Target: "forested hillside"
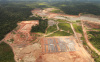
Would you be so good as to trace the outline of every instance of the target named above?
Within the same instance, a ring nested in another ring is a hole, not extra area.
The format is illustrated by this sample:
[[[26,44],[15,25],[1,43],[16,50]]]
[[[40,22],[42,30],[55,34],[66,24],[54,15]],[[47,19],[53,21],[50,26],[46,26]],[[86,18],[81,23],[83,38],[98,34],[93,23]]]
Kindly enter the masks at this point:
[[[63,11],[67,14],[78,15],[79,13],[92,14],[96,15],[100,15],[100,7],[98,3],[96,2],[94,3],[90,2],[92,3],[87,2],[89,3],[85,2],[57,2],[55,3],[56,2],[49,4],[51,5],[61,9]]]
[[[35,26],[32,26],[32,28],[31,32],[34,32],[45,33],[45,31],[48,25],[48,19],[44,19],[43,21],[42,17],[35,17],[38,18],[39,22],[39,25]]]
[[[4,36],[17,26],[17,22],[19,21],[26,20],[31,14],[31,12],[30,12],[32,9],[24,5],[19,5],[8,3],[0,3],[0,40],[4,38]]]
[[[28,16],[32,15],[31,10],[33,10],[35,8],[45,8],[50,6],[44,5],[39,5],[39,3],[37,2],[0,2],[0,40],[2,40],[6,34],[13,30],[13,29],[17,27],[17,23],[18,21],[31,20],[40,20],[40,18],[38,17],[30,17]]]
[[[97,15],[100,15],[100,5],[96,3],[92,3],[78,2],[1,2],[0,5],[0,40],[4,38],[5,35],[17,26],[16,22],[17,23],[19,21],[32,19],[34,18],[29,18],[29,17],[31,14],[31,10],[35,8],[41,8],[43,9],[49,7],[55,7],[60,9],[67,14],[79,15],[77,14],[82,13],[89,13]]]

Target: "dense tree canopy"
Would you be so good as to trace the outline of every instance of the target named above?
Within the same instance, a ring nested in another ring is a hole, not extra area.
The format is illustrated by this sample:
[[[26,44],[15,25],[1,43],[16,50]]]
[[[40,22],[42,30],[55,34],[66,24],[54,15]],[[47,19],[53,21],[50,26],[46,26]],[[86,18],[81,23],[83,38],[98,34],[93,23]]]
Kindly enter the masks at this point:
[[[45,33],[45,31],[48,25],[48,19],[44,19],[44,20],[40,17],[39,16],[34,19],[38,18],[39,22],[39,25],[35,26],[33,26],[31,32],[36,32]]]
[[[22,5],[17,5],[6,3],[0,3],[0,40],[3,39],[5,35],[17,26],[17,22],[19,21],[26,20],[31,14],[31,12],[30,12],[32,9],[26,6]]]
[[[85,14],[89,13],[88,14],[100,15],[100,5],[99,7],[98,3],[92,3],[78,2],[55,2],[57,3],[53,2],[55,3],[51,3],[51,5],[61,9],[64,13],[68,14],[77,15],[80,13],[87,13]]]

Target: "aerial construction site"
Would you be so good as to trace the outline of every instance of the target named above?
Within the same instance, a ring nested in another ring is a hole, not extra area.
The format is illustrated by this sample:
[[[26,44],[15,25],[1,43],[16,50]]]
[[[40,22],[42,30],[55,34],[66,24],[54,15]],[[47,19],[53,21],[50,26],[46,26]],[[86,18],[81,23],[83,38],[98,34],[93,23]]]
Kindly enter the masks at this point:
[[[2,40],[0,40],[10,45],[14,53],[14,58],[16,62],[94,62],[94,60],[91,54],[85,49],[87,48],[88,50],[88,47],[85,47],[83,43],[87,43],[88,46],[98,54],[100,54],[100,53],[89,41],[89,40],[88,36],[87,31],[99,31],[97,30],[92,30],[95,29],[99,29],[100,27],[100,23],[96,22],[100,19],[94,18],[91,20],[87,18],[90,18],[82,15],[70,15],[62,13],[62,10],[61,13],[52,13],[52,10],[58,10],[60,9],[48,8],[45,9],[35,9],[31,11],[33,15],[31,16],[40,16],[44,19],[48,18],[48,25],[46,29],[45,28],[45,33],[31,32],[32,27],[34,26],[38,26],[40,24],[39,20],[35,20],[23,21],[17,23],[18,26],[12,31],[6,35],[4,39]],[[98,20],[95,22],[94,22],[94,20]],[[78,28],[75,27],[77,26]],[[95,24],[93,23],[97,23]],[[85,39],[82,39],[83,38]]]

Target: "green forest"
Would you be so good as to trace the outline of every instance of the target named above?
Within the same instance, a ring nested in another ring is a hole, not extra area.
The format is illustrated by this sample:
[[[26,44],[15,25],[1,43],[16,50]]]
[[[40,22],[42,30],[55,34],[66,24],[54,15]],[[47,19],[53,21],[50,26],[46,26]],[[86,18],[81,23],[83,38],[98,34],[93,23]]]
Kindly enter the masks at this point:
[[[3,42],[0,44],[0,62],[15,62],[14,58],[14,54],[10,46],[7,44]]]
[[[48,25],[48,19],[44,19],[43,21],[42,17],[39,17],[38,15],[39,25],[33,26],[32,27],[31,33],[32,32],[36,32],[41,33],[45,33],[45,31]]]
[[[29,12],[33,9],[26,6],[18,4],[20,5],[18,5],[10,3],[0,3],[0,40],[2,40],[7,33],[8,33],[16,27],[17,27],[17,23],[18,21],[27,20],[27,17],[28,19],[31,14],[31,12]]]
[[[94,3],[90,3],[80,2],[0,2],[0,40],[4,38],[5,35],[17,26],[17,24],[15,24],[19,21],[26,20],[35,19],[39,19],[37,18],[29,18],[29,17],[31,14],[31,10],[35,8],[39,8],[43,9],[48,7],[52,7],[59,8],[64,12],[67,14],[79,15],[77,14],[82,13],[89,13],[97,15],[100,15],[100,4],[96,3],[98,4]]]
[[[85,2],[54,2],[49,5],[51,5],[62,10],[64,13],[74,15],[78,15],[79,13],[88,14],[100,15],[100,4],[96,3],[88,2],[89,3]]]

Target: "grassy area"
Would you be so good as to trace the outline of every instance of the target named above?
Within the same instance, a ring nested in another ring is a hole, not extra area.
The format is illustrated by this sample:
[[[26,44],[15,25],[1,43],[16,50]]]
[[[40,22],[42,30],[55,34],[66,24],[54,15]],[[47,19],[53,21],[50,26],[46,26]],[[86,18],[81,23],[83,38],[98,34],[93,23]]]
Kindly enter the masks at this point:
[[[61,6],[64,7],[68,5],[63,4],[59,6]]]
[[[100,62],[100,55],[99,55],[94,51],[86,44],[85,46],[84,44],[84,48],[88,51],[88,53],[91,55],[92,59],[93,57],[95,62]]]
[[[71,34],[73,34],[73,32],[71,28],[70,24],[66,23],[59,23],[58,25],[60,29],[64,30],[70,33]]]
[[[15,62],[14,57],[13,51],[12,51],[11,47],[7,44],[3,42],[0,44],[0,62]]]
[[[65,20],[58,19],[58,20],[55,21],[62,22],[68,22]]]
[[[100,62],[100,56],[94,51],[90,48],[89,47],[85,41],[82,29],[82,27],[77,25],[77,24],[74,23],[73,25],[76,31],[77,32],[82,34],[83,36],[82,35],[81,40],[83,40],[83,44],[85,48],[93,58],[94,58],[95,62]],[[92,41],[95,43],[97,42]],[[90,34],[90,32],[87,33]],[[92,38],[92,35],[90,37]],[[98,46],[100,44],[99,42]],[[95,35],[94,32],[93,34]],[[94,39],[91,39],[91,41],[92,40]],[[98,34],[99,34],[99,33],[98,32]],[[93,36],[93,38],[94,38],[94,37]],[[99,36],[99,38],[100,38],[100,37]],[[97,44],[96,43],[96,45],[97,45]]]
[[[74,23],[73,26],[76,32],[83,34],[82,27],[83,26],[80,26]]]
[[[76,32],[82,34],[81,40],[82,40],[84,45],[86,45],[84,36],[82,28],[82,26],[78,25],[75,23],[74,22],[73,26]]]
[[[75,20],[77,21],[74,20],[70,22],[75,23],[81,23],[81,20]]]
[[[56,13],[60,13],[62,11],[60,10],[53,10],[49,12]]]
[[[95,30],[100,31],[100,29],[92,29],[90,30]]]
[[[45,2],[41,2],[43,3],[37,3],[40,5],[49,5]]]
[[[58,31],[54,33],[48,36],[70,36],[70,33],[69,33],[62,31]]]
[[[57,30],[57,29],[56,25],[52,25],[54,26],[50,26],[47,30],[47,33],[46,34],[50,33]]]
[[[100,62],[100,55],[99,55],[92,50],[91,54],[94,59],[95,62]]]
[[[81,21],[82,20],[77,20],[75,21],[80,23]]]
[[[99,55],[89,47],[85,41],[84,40],[83,45],[84,47],[91,56],[93,59],[94,57],[94,61],[96,62],[100,62],[100,55]]]
[[[89,40],[94,46],[95,47],[100,51],[100,30],[99,32],[91,31],[86,32],[88,33],[89,39]]]
[[[84,42],[85,43],[84,46],[84,47],[91,56],[93,59],[94,57],[94,61],[96,62],[100,62],[100,55],[99,55],[86,44],[88,43]]]

